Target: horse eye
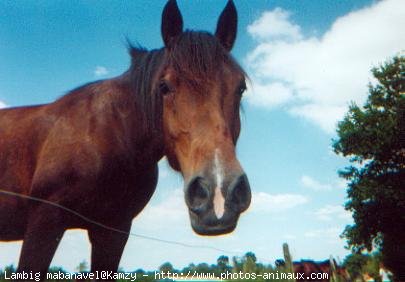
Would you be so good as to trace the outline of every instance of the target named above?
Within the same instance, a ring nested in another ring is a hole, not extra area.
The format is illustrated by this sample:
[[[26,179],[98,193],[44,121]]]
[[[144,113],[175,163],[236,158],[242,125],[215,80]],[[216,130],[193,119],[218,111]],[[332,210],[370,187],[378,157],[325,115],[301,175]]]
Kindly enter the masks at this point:
[[[171,90],[169,86],[166,81],[161,81],[159,84],[159,91],[162,95],[166,95],[170,93],[171,91]]]
[[[245,81],[244,81],[239,85],[238,90],[239,91],[237,91],[240,96],[242,96],[245,91],[246,91],[247,87]]]

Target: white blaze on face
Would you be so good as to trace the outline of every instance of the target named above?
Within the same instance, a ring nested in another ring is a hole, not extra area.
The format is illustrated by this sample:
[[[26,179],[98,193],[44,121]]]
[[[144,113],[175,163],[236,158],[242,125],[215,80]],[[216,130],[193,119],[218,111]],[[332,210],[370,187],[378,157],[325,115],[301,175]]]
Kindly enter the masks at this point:
[[[223,215],[225,211],[225,200],[222,194],[221,189],[223,182],[224,175],[223,174],[223,168],[219,158],[220,157],[220,153],[219,149],[215,149],[214,164],[214,168],[213,172],[216,178],[216,187],[215,187],[213,203],[214,207],[214,211],[217,218],[220,219]]]

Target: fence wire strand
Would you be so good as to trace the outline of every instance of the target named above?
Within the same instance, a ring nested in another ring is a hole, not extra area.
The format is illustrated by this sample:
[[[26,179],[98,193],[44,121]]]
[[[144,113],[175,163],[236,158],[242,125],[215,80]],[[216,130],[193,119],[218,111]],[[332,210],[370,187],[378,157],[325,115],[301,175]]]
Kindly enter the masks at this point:
[[[168,240],[155,237],[132,232],[128,232],[112,227],[91,219],[69,208],[51,201],[31,196],[0,189],[0,194],[22,198],[42,203],[59,208],[65,211],[78,217],[87,222],[108,230],[119,233],[143,239],[157,242],[189,248],[200,249],[204,249],[208,250],[217,251],[225,254],[240,255],[244,254],[241,252],[225,250],[220,248],[215,247],[206,245],[198,245],[171,240]],[[263,261],[269,261],[267,260],[258,258]]]

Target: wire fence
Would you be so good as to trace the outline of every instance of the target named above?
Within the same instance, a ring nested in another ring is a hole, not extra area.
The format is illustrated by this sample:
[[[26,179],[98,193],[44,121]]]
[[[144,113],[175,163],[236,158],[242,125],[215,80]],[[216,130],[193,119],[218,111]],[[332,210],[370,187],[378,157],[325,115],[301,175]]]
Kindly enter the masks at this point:
[[[112,227],[99,222],[85,216],[80,213],[73,210],[67,207],[54,202],[43,199],[6,190],[0,188],[0,194],[14,197],[18,197],[49,205],[54,207],[59,208],[87,222],[110,231],[116,232],[135,237],[148,240],[166,244],[174,245],[189,248],[198,249],[202,249],[220,252],[224,254],[233,255],[238,255],[236,256],[245,255],[241,252],[228,250],[206,245],[198,245],[189,243],[185,243],[173,240],[168,240],[155,237],[132,232],[129,232]],[[266,262],[270,262],[269,260],[257,257],[260,260]]]

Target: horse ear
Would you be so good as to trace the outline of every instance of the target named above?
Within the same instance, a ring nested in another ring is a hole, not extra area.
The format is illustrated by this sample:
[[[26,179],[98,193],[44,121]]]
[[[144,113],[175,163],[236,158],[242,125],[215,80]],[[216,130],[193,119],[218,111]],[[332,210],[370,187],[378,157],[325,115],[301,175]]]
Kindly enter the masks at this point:
[[[177,36],[182,33],[183,29],[183,21],[182,16],[178,7],[176,0],[169,0],[165,6],[162,15],[162,20],[161,31],[163,40],[166,47],[168,47],[173,38]]]
[[[229,0],[226,6],[222,12],[219,18],[215,34],[222,44],[227,51],[231,50],[234,44],[236,38],[237,28],[237,13],[236,8],[232,0]]]

